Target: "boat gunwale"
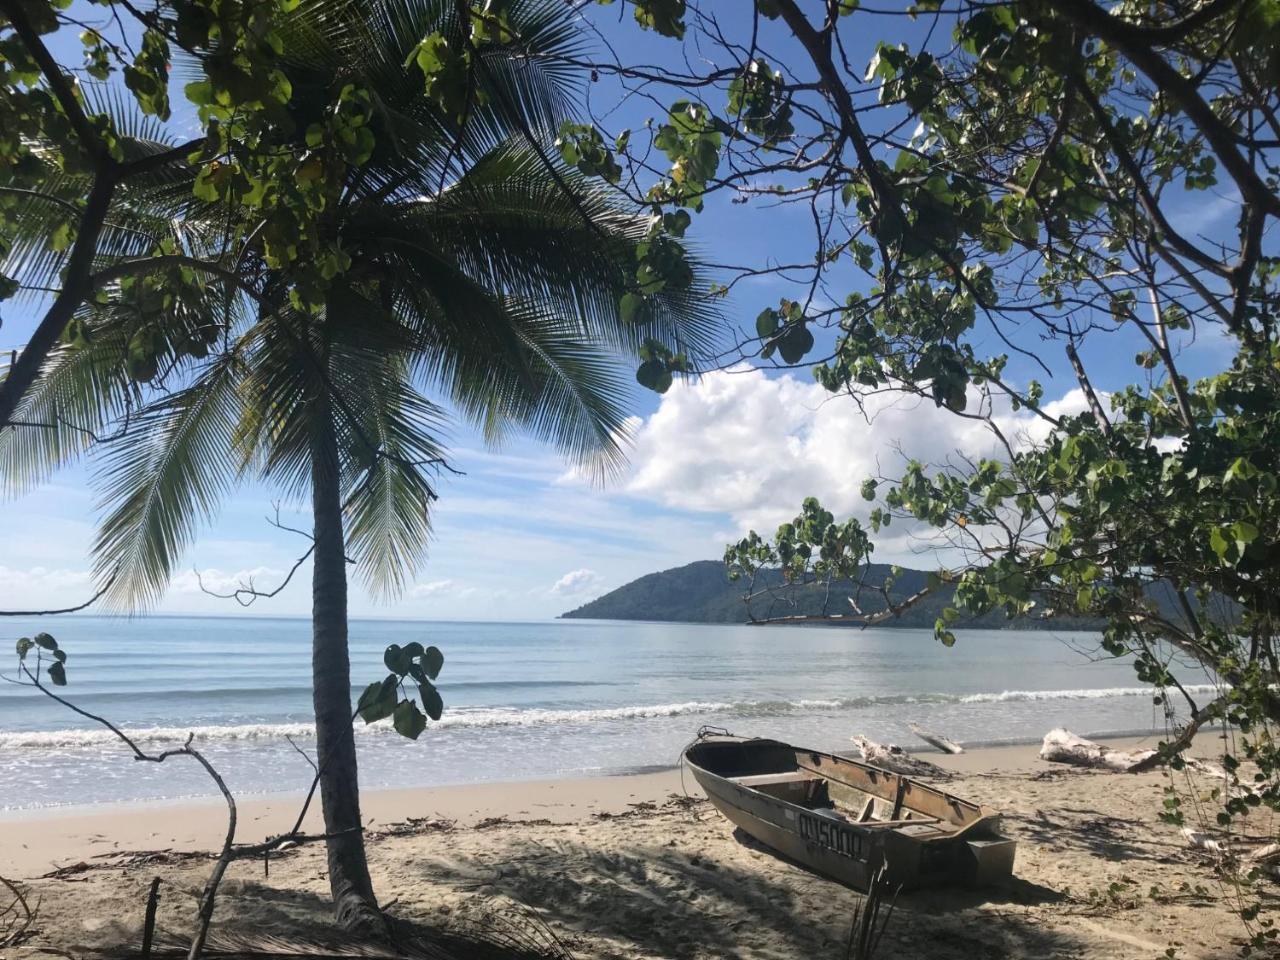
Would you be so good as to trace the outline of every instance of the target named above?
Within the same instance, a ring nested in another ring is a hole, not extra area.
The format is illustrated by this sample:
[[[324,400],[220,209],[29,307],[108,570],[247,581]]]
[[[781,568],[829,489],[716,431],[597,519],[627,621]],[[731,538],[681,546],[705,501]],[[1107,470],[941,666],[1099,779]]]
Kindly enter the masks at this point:
[[[779,746],[795,752],[797,759],[796,769],[804,770],[827,781],[860,791],[885,802],[895,802],[893,797],[872,793],[854,784],[849,784],[828,775],[821,770],[802,766],[797,762],[802,754],[851,765],[889,782],[894,777],[898,784],[907,783],[913,788],[928,792],[947,802],[949,806],[960,804],[977,812],[971,822],[960,824],[946,820],[951,830],[938,830],[934,836],[922,836],[901,832],[915,823],[926,824],[923,811],[914,810],[923,815],[920,821],[902,821],[893,826],[884,821],[861,821],[846,819],[842,821],[845,826],[867,833],[897,833],[915,843],[935,843],[962,838],[980,826],[995,827],[1001,815],[984,805],[966,800],[910,777],[866,762],[822,751],[799,747],[770,738],[718,737],[700,738],[682,751],[681,759],[695,771],[738,791],[744,791],[805,813],[814,814],[813,810],[791,800],[780,797],[711,770],[694,762],[688,754],[697,745],[710,742],[747,744],[754,742]],[[941,818],[931,818],[935,823]]]

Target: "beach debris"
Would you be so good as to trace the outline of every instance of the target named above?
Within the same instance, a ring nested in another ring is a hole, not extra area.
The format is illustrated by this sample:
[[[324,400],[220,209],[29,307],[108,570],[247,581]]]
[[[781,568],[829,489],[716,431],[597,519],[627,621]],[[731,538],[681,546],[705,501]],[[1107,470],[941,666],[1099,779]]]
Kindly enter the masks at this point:
[[[544,826],[551,825],[552,821],[546,818],[524,819],[512,819],[504,815],[485,817],[474,824],[473,830],[483,830],[511,826]]]
[[[1256,793],[1254,789],[1240,781],[1236,774],[1228,770],[1226,766],[1218,761],[1192,757],[1183,757],[1183,763],[1184,767],[1201,775],[1223,781],[1224,785],[1223,791],[1227,798],[1245,798]]]
[[[496,960],[529,960],[536,957],[545,960],[574,960],[568,946],[531,906],[507,894],[502,896],[481,895],[464,902],[454,913],[440,946],[456,948],[448,952],[457,956],[492,958]],[[483,951],[476,951],[480,946],[489,948]],[[456,937],[460,943],[451,942]]]
[[[885,897],[890,893],[890,885],[886,877],[887,862],[882,864],[854,912],[846,945],[845,960],[872,960],[890,920],[901,885],[893,889],[884,918],[879,920]]]
[[[1218,834],[1183,827],[1181,833],[1190,845],[1213,855],[1220,865],[1235,872],[1247,873],[1257,869],[1273,877],[1280,877],[1280,844],[1272,837],[1261,837]]]
[[[942,735],[925,730],[915,723],[908,723],[909,729],[918,737],[925,742],[948,754],[957,755],[964,753],[964,747]]]
[[[1149,766],[1149,761],[1159,753],[1155,750],[1122,751],[1088,740],[1060,727],[1052,730],[1045,735],[1039,755],[1041,759],[1052,762],[1119,772],[1139,772]]]
[[[92,865],[84,861],[57,867],[53,870],[39,876],[37,879],[65,879],[93,869]]]
[[[145,908],[143,933],[140,954],[141,960],[150,960],[154,939],[156,920],[156,915],[160,898],[159,889],[162,881],[160,877],[154,877],[151,882]]]
[[[39,902],[32,906],[23,887],[0,875],[0,883],[11,896],[11,900],[0,912],[0,948],[10,947],[19,945],[33,933],[32,927],[38,914]]]
[[[943,778],[950,778],[950,773],[933,763],[911,755],[898,745],[877,743],[861,735],[850,737],[860,751],[862,759],[868,763],[892,772],[916,776]]]
[[[379,840],[392,837],[413,836],[427,833],[442,832],[449,832],[455,829],[457,823],[452,819],[436,817],[410,817],[403,821],[397,821],[390,823],[376,831],[366,831],[366,838],[370,840]]]

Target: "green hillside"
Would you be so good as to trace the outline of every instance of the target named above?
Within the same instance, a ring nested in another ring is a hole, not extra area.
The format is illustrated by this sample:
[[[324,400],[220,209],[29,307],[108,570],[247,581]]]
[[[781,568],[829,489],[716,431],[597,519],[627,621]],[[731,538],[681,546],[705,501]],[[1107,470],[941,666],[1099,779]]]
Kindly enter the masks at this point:
[[[561,616],[565,618],[577,618],[714,623],[741,623],[749,619],[742,599],[743,583],[729,581],[723,562],[707,560],[643,576]],[[999,612],[959,623],[967,627],[995,629],[1012,626],[1020,628],[1097,629],[1097,621],[1073,617],[1057,617],[1051,620],[1031,618],[1010,622]],[[881,624],[887,627],[932,628],[942,609],[950,603],[953,590],[950,586],[927,596],[899,616]],[[823,591],[812,587],[799,595],[795,606],[774,605],[772,616],[821,613]],[[922,570],[902,569],[891,592],[896,602],[924,588],[928,574]],[[850,583],[832,586],[829,613],[852,613],[845,599],[853,591]],[[882,599],[874,592],[863,589],[863,612],[872,613],[884,608]],[[866,581],[871,584],[880,584],[889,573],[890,565],[872,564]],[[757,618],[769,615],[768,604],[760,600],[752,605]]]

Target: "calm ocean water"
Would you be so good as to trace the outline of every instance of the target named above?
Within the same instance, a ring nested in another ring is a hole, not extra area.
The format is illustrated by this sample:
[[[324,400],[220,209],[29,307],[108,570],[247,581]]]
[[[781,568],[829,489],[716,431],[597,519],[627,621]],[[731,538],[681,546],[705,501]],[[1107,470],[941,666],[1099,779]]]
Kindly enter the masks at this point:
[[[440,682],[447,713],[416,742],[404,741],[383,725],[358,728],[361,783],[367,787],[417,786],[608,774],[674,763],[681,748],[704,723],[829,749],[844,749],[853,734],[911,744],[907,723],[917,721],[965,742],[1036,740],[1055,724],[1092,734],[1164,729],[1162,716],[1125,662],[1090,662],[1079,650],[1095,646],[1092,635],[1013,631],[962,631],[954,649],[941,648],[927,631],[884,629],[859,630],[571,621],[532,623],[450,623],[359,621],[352,624],[353,681],[358,689],[384,675],[380,656],[387,643],[415,640],[438,645],[447,657]],[[3,624],[5,649],[18,636],[48,629],[69,652],[67,697],[153,744],[180,743],[189,730],[239,794],[303,791],[310,782],[310,769],[285,738],[310,747],[309,623],[305,620],[160,617],[138,620],[79,617]],[[29,689],[0,683],[0,810],[207,795],[210,787],[194,763],[139,764],[108,734]]]

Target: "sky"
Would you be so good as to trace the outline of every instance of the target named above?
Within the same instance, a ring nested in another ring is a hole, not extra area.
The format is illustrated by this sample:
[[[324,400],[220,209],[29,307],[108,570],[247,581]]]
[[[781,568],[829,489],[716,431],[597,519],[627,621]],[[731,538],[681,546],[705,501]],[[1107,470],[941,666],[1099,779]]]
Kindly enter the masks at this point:
[[[677,383],[662,397],[636,387],[630,398],[632,439],[626,468],[603,485],[589,483],[553,450],[523,439],[492,450],[464,423],[455,423],[445,438],[451,465],[463,475],[440,477],[429,556],[403,597],[376,604],[355,580],[350,607],[354,616],[438,619],[521,620],[553,617],[644,574],[722,555],[726,543],[753,528],[765,534],[796,514],[804,497],[816,495],[839,516],[865,516],[870,508],[857,493],[866,476],[891,472],[911,456],[938,463],[954,451],[981,457],[991,440],[978,426],[917,401],[876,397],[863,411],[847,399],[831,398],[805,370],[768,372],[737,365]],[[258,589],[274,590],[307,547],[306,540],[270,525],[278,499],[271,488],[252,484],[240,488],[199,538],[157,610],[166,613],[304,615],[310,610],[309,565],[300,567],[285,590],[248,608],[203,593],[201,586],[223,593],[250,579]],[[0,609],[41,609],[78,603],[92,594],[89,551],[99,513],[90,464],[66,469],[49,484],[18,499],[0,499]],[[804,209],[730,204],[723,195],[712,199],[689,233],[700,250],[720,261],[757,264],[811,256],[812,226]],[[782,277],[768,276],[742,283],[724,306],[730,328],[750,329],[760,308],[805,291]],[[875,559],[926,568],[937,565],[929,543],[898,532],[879,541]],[[671,48],[589,7],[611,41],[626,41],[629,54],[656,61]],[[1211,193],[1174,215],[1199,232],[1211,232],[1233,210],[1231,196]],[[1104,386],[1133,379],[1133,351],[1111,346],[1086,358]],[[1063,363],[1051,356],[1045,394],[1066,410],[1080,408],[1081,396]],[[0,349],[19,346],[38,318],[34,308],[5,310]],[[305,504],[282,503],[281,521],[294,527],[310,526]],[[644,119],[632,102],[609,116],[618,128]],[[1035,434],[1033,420],[1008,413],[1007,432]],[[598,108],[617,92],[592,88],[592,104]],[[1215,343],[1194,348],[1213,367]]]

